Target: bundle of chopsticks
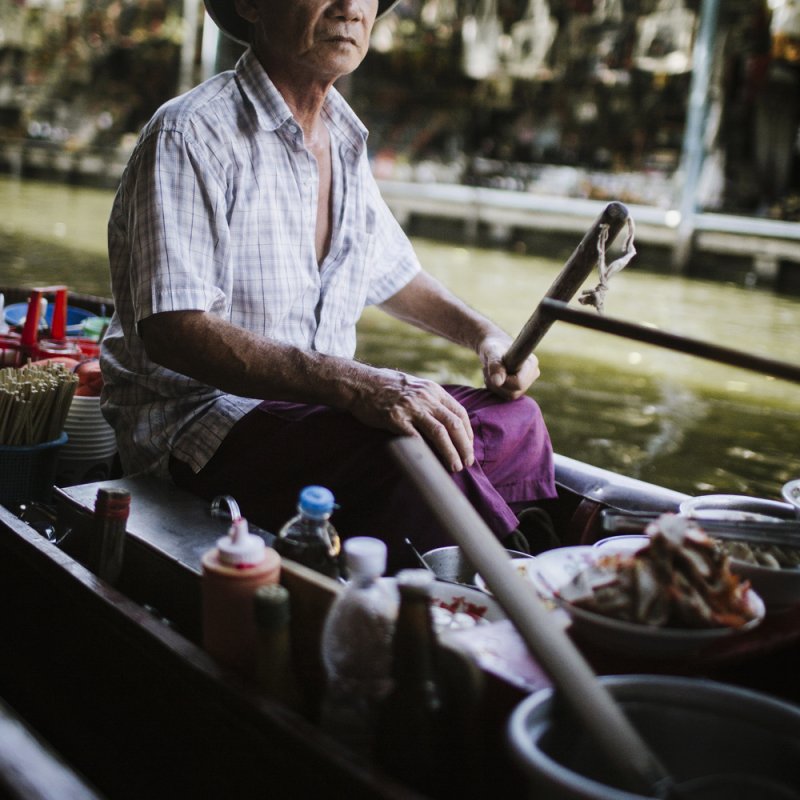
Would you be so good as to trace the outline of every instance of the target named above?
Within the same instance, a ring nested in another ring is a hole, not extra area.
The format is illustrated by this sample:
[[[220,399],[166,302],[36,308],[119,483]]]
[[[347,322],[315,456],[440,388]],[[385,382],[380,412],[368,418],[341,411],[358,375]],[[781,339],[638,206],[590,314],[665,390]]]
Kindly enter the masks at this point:
[[[21,368],[6,368],[0,370],[0,446],[30,446],[54,440],[60,436],[78,383],[78,376],[59,363],[28,364]]]

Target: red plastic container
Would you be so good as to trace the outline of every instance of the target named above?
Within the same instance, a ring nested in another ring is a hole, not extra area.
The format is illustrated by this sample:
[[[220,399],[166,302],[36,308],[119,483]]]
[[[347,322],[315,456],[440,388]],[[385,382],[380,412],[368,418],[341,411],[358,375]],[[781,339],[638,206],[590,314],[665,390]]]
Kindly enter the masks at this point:
[[[68,357],[80,360],[98,357],[99,347],[96,341],[83,337],[69,337],[66,333],[67,311],[67,286],[50,286],[34,288],[28,300],[28,308],[20,339],[21,361],[29,357],[34,360],[57,357]],[[55,298],[49,336],[45,338],[38,337],[42,298],[52,294]]]

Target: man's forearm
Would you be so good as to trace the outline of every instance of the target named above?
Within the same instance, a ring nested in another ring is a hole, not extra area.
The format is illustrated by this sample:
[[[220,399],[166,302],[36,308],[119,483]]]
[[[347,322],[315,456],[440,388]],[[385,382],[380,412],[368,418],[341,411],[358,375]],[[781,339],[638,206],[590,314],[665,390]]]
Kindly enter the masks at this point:
[[[326,404],[347,410],[370,368],[355,361],[305,350],[256,335],[202,311],[182,311],[157,314],[141,322],[140,329],[149,358],[160,365],[226,392],[246,397]]]
[[[490,337],[510,338],[499,327],[451,293],[444,285],[425,272],[420,272],[411,282],[381,305],[382,309],[393,316],[428,332],[433,333],[478,353],[482,342]]]

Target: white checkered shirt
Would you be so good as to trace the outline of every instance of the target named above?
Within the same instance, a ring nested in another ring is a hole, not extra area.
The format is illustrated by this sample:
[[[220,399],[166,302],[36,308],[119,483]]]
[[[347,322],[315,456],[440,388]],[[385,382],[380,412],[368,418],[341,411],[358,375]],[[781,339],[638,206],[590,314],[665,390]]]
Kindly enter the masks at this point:
[[[407,284],[420,268],[411,245],[380,196],[366,157],[366,130],[337,91],[330,92],[322,112],[331,136],[333,229],[329,253],[320,267],[315,254],[318,167],[303,143],[300,127],[255,57],[248,50],[233,70],[216,76],[161,108],[143,131],[121,181],[109,221],[109,255],[116,312],[103,343],[101,362],[105,384],[102,409],[116,430],[125,473],[151,471],[165,475],[170,452],[199,470],[208,462],[234,423],[260,401],[226,394],[152,363],[147,356],[136,325],[153,313],[200,309],[272,339],[330,354],[352,357],[355,351],[357,322],[365,305],[381,303]]]

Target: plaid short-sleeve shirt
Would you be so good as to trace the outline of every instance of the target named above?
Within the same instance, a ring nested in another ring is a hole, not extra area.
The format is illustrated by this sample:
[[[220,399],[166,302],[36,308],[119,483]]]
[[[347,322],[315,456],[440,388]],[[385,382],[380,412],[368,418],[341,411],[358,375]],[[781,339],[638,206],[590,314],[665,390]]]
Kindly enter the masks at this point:
[[[332,236],[329,252],[321,266],[316,262],[315,241],[318,177],[316,161],[304,145],[301,128],[252,52],[247,51],[233,70],[216,76],[161,108],[143,131],[122,178],[109,221],[109,253],[115,313],[103,343],[101,363],[105,384],[102,409],[115,429],[126,473],[149,471],[163,474],[171,452],[199,471],[210,459],[234,423],[261,400],[229,395],[150,362],[136,329],[140,320],[166,311],[201,310],[273,339],[330,354],[352,357],[355,351],[357,322],[365,305],[381,303],[407,284],[420,268],[411,245],[380,196],[366,157],[366,131],[342,97],[331,89],[322,113],[330,134],[332,162]]]

